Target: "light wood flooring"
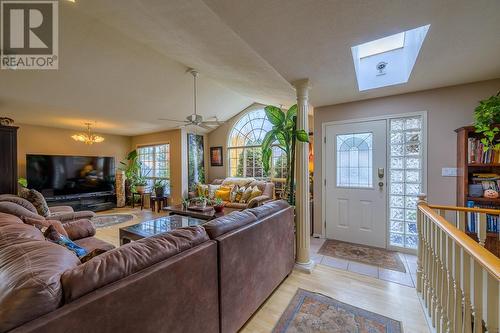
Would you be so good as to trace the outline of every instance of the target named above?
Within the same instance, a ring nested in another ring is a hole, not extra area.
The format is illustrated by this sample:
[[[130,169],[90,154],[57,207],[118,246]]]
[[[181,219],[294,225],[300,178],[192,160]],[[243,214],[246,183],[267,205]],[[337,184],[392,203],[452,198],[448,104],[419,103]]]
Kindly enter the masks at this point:
[[[398,320],[402,321],[404,333],[429,333],[426,320],[415,289],[401,284],[385,281],[375,277],[328,266],[320,263],[316,266],[311,274],[304,273],[296,270],[287,278],[240,331],[247,333],[260,333],[271,332],[274,326],[293,297],[298,288],[321,293],[346,303]],[[149,209],[142,209],[120,208],[104,212],[102,214],[123,213],[133,214],[135,218],[128,222],[98,229],[96,236],[119,247],[119,228],[124,226],[138,223],[142,221],[165,215],[164,213],[154,213]],[[313,240],[313,254],[320,244]]]

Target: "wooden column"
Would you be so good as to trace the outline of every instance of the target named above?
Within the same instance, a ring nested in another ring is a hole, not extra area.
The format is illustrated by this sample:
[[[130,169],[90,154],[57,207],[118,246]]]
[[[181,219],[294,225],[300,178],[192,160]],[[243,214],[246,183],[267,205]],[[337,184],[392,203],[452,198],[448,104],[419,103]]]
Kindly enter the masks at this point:
[[[296,268],[307,272],[311,272],[314,266],[314,262],[310,259],[310,229],[309,184],[309,172],[308,168],[309,150],[308,144],[297,141],[296,146],[296,232]],[[294,82],[293,85],[296,89],[298,110],[297,111],[297,128],[302,129],[308,132],[308,117],[309,109],[308,94],[311,87],[308,78]]]

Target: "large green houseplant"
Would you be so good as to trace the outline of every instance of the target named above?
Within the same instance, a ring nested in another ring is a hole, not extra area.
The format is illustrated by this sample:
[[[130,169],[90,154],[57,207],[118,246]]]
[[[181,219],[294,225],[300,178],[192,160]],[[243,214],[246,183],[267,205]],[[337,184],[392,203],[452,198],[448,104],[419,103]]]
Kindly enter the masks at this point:
[[[500,91],[494,96],[492,96],[487,99],[480,101],[480,104],[476,108],[474,114],[474,125],[476,129],[476,133],[481,133],[485,137],[480,140],[484,145],[485,151],[492,149],[499,151],[500,149],[500,143],[497,136],[500,130],[495,124],[500,124]]]
[[[286,113],[280,108],[275,106],[270,105],[265,107],[266,117],[274,127],[268,132],[264,138],[261,146],[262,150],[262,160],[265,173],[269,173],[273,145],[277,146],[285,152],[286,160],[287,175],[284,194],[289,203],[295,205],[295,195],[294,191],[295,185],[294,169],[295,161],[295,151],[296,141],[307,143],[309,142],[309,137],[306,131],[297,129],[297,105],[293,105]]]

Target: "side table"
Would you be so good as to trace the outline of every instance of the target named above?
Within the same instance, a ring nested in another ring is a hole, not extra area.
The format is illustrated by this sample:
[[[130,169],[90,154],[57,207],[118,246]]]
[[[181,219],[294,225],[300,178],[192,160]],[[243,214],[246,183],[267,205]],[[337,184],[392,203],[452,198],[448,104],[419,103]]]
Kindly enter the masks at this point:
[[[150,205],[153,212],[155,211],[155,207],[158,213],[160,213],[163,208],[168,206],[168,196],[157,197],[155,196],[151,196],[150,199]]]

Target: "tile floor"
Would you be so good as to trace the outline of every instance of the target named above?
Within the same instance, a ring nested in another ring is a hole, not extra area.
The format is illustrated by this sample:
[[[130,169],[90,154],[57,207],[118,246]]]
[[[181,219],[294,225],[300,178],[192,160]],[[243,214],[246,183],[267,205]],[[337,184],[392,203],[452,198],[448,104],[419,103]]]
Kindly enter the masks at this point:
[[[345,260],[318,254],[319,250],[326,239],[311,238],[311,255],[316,264],[319,264],[364,275],[374,277],[379,279],[396,283],[414,288],[416,284],[416,267],[417,257],[414,255],[399,253],[400,257],[404,264],[407,272],[405,273],[381,268],[357,262]]]

